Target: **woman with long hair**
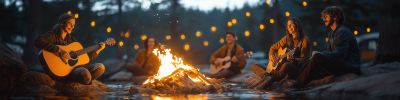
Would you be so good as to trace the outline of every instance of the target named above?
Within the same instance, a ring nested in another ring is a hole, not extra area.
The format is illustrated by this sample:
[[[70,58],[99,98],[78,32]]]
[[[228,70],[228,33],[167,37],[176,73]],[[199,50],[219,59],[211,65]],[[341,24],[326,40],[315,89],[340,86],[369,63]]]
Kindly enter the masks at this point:
[[[265,68],[263,68],[259,66],[252,66],[252,70],[258,75],[261,77],[265,77],[265,75],[269,75],[272,77],[267,80],[266,84],[264,84],[263,89],[268,89],[268,87],[272,85],[273,82],[279,81],[285,78],[288,79],[295,79],[297,74],[301,68],[304,57],[308,57],[310,54],[310,42],[307,36],[306,36],[301,23],[299,19],[294,17],[291,17],[287,19],[286,32],[286,36],[285,36],[279,41],[272,46],[271,47],[269,53],[269,58],[270,60],[274,60],[276,56],[278,49],[283,48],[293,49],[296,48],[295,52],[293,56],[287,56],[286,58],[289,62],[284,63],[281,68],[280,70],[275,73],[269,73],[265,72]]]
[[[70,58],[69,53],[58,46],[56,45],[68,45],[72,43],[77,41],[71,34],[73,27],[74,29],[75,23],[75,17],[69,14],[66,13],[61,15],[59,19],[57,24],[53,27],[53,29],[45,34],[41,35],[35,40],[34,45],[38,48],[54,53],[56,55],[60,55],[66,58]],[[68,75],[64,76],[58,76],[49,70],[48,66],[43,66],[43,70],[44,69],[46,74],[51,78],[56,81],[63,81],[78,82],[84,84],[91,84],[92,80],[94,80],[100,76],[101,75],[102,75],[105,69],[103,64],[99,63],[95,63],[95,64],[90,65],[73,69]],[[90,60],[91,60],[97,57],[100,51],[104,49],[105,45],[102,41],[101,43],[99,43],[100,47],[101,48],[96,51],[90,52],[86,55],[88,55]]]
[[[127,64],[127,67],[128,71],[132,72],[133,75],[139,75],[137,76],[145,75],[145,76],[149,75],[153,75],[157,73],[160,65],[161,65],[161,63],[158,58],[152,51],[158,47],[158,43],[156,39],[153,37],[149,37],[143,41],[143,46],[144,48],[140,50],[139,51],[135,57],[134,62],[132,63]]]

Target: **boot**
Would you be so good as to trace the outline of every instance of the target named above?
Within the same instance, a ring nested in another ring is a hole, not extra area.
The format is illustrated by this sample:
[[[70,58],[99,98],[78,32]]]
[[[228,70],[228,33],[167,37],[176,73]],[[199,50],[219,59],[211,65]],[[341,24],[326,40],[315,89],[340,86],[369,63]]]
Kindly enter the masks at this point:
[[[265,84],[262,85],[262,90],[268,90],[266,89],[270,88],[271,85],[275,82],[272,78],[271,76],[271,78],[267,79]]]

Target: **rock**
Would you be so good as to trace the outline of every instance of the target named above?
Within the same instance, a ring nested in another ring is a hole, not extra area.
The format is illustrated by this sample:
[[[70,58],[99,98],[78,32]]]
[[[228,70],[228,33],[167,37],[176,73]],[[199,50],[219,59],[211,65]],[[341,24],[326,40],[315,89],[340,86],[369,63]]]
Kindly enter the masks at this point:
[[[106,85],[96,80],[93,80],[91,85],[85,85],[80,83],[74,82],[66,82],[60,83],[62,82],[56,82],[56,84],[52,87],[57,90],[61,93],[77,93],[94,92],[107,92],[116,91],[113,88],[109,87]]]
[[[362,66],[361,73],[363,73],[359,76],[366,77],[372,76],[377,74],[386,73],[394,71],[400,70],[400,62],[392,62],[390,63],[379,64],[372,66]]]
[[[396,76],[400,76],[400,71],[396,71],[388,73],[382,74],[381,74],[368,77],[360,78],[353,80],[342,82],[334,83],[318,87],[310,90],[304,91],[303,92],[308,94],[317,95],[322,95],[328,98],[333,99],[330,97],[337,97],[344,98],[353,96],[366,97],[374,97],[395,98],[399,98],[400,96],[400,77],[396,77]]]
[[[276,82],[271,85],[272,88],[277,89],[287,89],[294,88],[298,88],[299,86],[296,81],[297,80],[289,79],[283,79],[279,82]]]
[[[131,72],[121,71],[117,73],[108,78],[108,80],[113,81],[117,80],[116,81],[126,80],[130,80],[132,76],[132,73]]]
[[[248,72],[236,75],[229,78],[223,81],[223,82],[236,83],[242,83],[246,81],[246,79],[253,75],[255,75],[252,71],[250,72]]]
[[[104,77],[109,78],[106,76],[112,76],[112,74],[114,74],[118,71],[124,66],[125,62],[125,60],[113,59],[107,59],[109,60],[105,60],[105,61],[101,63],[105,66],[105,70],[107,70],[97,79],[103,79]]]
[[[36,85],[32,86],[23,86],[19,88],[17,88],[17,91],[20,93],[58,93],[58,91],[48,86],[44,85]]]
[[[53,87],[55,83],[56,82],[49,77],[49,76],[44,73],[42,73],[35,71],[30,71],[26,73],[21,76],[20,81],[24,84],[32,86],[39,85],[45,85],[51,87]]]
[[[2,82],[0,82],[0,92],[15,92],[15,88],[19,80],[18,80],[21,75],[28,71],[27,67],[26,66],[20,57],[9,47],[6,44],[0,43],[0,80],[2,80]]]

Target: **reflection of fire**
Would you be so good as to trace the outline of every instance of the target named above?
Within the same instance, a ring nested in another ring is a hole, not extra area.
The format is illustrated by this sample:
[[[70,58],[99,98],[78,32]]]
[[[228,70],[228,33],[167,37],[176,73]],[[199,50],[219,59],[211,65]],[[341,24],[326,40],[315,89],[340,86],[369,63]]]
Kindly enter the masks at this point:
[[[187,88],[202,88],[199,90],[206,90],[203,88],[208,88],[208,91],[210,88],[217,89],[221,89],[221,85],[219,84],[220,80],[207,78],[202,74],[198,71],[200,70],[191,66],[183,64],[183,63],[182,59],[172,55],[170,52],[172,50],[168,49],[162,49],[160,52],[157,48],[152,52],[157,55],[158,55],[158,57],[161,62],[161,66],[160,66],[157,74],[148,78],[143,84],[141,87],[142,88],[162,89],[173,90]]]

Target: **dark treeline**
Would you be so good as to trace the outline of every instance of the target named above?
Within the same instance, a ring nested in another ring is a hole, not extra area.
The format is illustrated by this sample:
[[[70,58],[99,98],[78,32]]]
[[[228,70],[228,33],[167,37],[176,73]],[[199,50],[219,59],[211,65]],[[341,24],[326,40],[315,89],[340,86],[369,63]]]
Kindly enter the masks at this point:
[[[29,5],[35,0],[20,0],[23,5],[17,6],[15,1],[11,0],[11,4],[5,7],[5,2],[0,2],[0,27],[0,42],[15,45],[14,50],[19,47],[24,49],[20,56],[27,55],[26,51],[30,50],[34,50],[35,54],[40,51],[36,47],[27,45],[33,45],[33,41],[36,37],[49,31],[57,22],[60,15],[69,11],[74,15],[78,14],[75,27],[71,33],[84,47],[88,47],[97,43],[104,41],[108,38],[116,38],[117,44],[113,47],[107,46],[95,60],[90,63],[101,62],[107,59],[117,58],[118,47],[122,55],[134,54],[131,56],[134,57],[137,51],[133,45],[139,45],[139,49],[143,49],[141,36],[156,37],[160,43],[171,46],[175,54],[182,58],[189,64],[207,63],[210,55],[225,43],[220,43],[221,38],[225,40],[225,32],[231,31],[237,34],[238,38],[237,43],[243,47],[246,51],[260,51],[268,54],[270,46],[285,35],[286,19],[287,19],[286,12],[289,12],[289,17],[298,17],[303,24],[305,33],[309,36],[311,42],[317,42],[317,45],[312,47],[312,50],[326,51],[325,39],[330,29],[324,27],[323,21],[321,19],[320,12],[327,6],[336,5],[342,7],[345,12],[346,17],[345,24],[350,30],[357,31],[359,35],[367,34],[367,28],[370,28],[371,32],[378,32],[379,10],[379,0],[306,0],[307,5],[304,5],[303,0],[281,0],[276,2],[272,1],[269,5],[262,0],[254,8],[245,3],[243,8],[228,9],[214,9],[208,12],[201,11],[197,9],[187,8],[177,5],[176,12],[176,34],[179,36],[174,36],[169,40],[165,39],[167,35],[172,35],[171,30],[172,17],[171,5],[165,9],[158,9],[161,4],[170,4],[175,0],[164,0],[160,3],[154,3],[147,9],[137,6],[121,11],[121,15],[112,12],[119,12],[108,8],[101,11],[95,12],[91,10],[96,0],[85,0],[81,1],[77,0],[56,0],[48,2],[39,1],[40,10],[35,12],[30,12]],[[39,28],[37,35],[27,35],[30,34],[36,34],[29,31],[29,27],[35,26]],[[29,19],[33,16],[41,16],[32,24],[28,25]],[[226,24],[236,18],[237,22],[230,27]],[[189,44],[190,50],[184,50],[184,44]],[[213,25],[218,29],[214,32],[210,31]],[[199,37],[195,36],[198,30],[203,34]],[[250,34],[248,37],[244,36],[247,29]],[[28,41],[22,42],[15,38],[21,38]],[[111,33],[107,32],[107,27],[111,27]],[[123,46],[119,47],[119,41],[123,41]],[[204,46],[204,41],[209,42],[208,46]],[[170,41],[174,39],[178,41],[174,44]],[[264,25],[264,29],[260,29],[260,24]],[[124,37],[128,31],[130,37]],[[181,35],[185,35],[185,39],[180,39]],[[112,6],[116,4],[111,3],[106,6]],[[131,2],[123,0],[120,3]],[[272,18],[275,23],[269,23]],[[250,13],[249,17],[246,16],[246,12]],[[95,26],[90,25],[94,20]],[[276,32],[276,37],[274,40],[274,32]],[[273,5],[279,5],[275,9]],[[121,22],[118,22],[120,16]],[[22,6],[23,10],[19,11]],[[26,58],[31,56],[23,56]],[[140,5],[140,3],[135,4]]]

